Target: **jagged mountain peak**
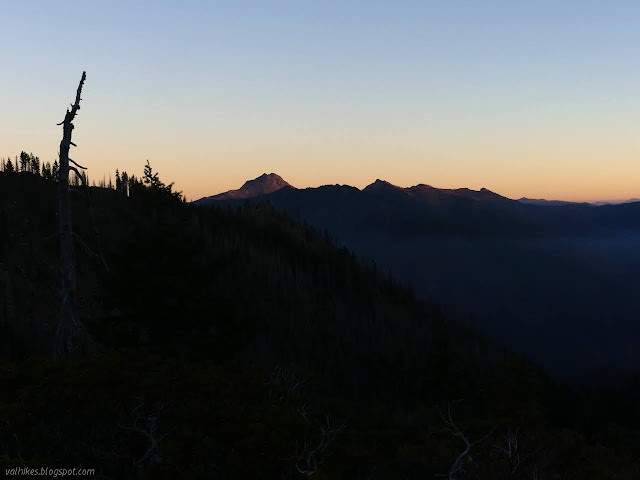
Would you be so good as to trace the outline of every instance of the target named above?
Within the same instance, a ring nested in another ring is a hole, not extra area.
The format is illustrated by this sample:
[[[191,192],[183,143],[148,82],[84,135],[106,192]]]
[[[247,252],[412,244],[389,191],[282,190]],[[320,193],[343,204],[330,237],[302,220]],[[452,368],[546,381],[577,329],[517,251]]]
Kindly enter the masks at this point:
[[[259,192],[259,194],[265,194],[270,193],[279,189],[291,185],[276,173],[264,173],[253,180],[246,181],[240,189],[234,191],[238,192],[251,193]]]
[[[392,184],[384,180],[376,179],[374,182],[364,188],[363,191],[372,191],[393,190],[402,190],[402,188]]]
[[[241,199],[251,198],[269,194],[286,187],[292,186],[276,173],[264,173],[257,178],[245,182],[240,189],[234,190],[204,198],[198,201],[207,200],[218,200]]]

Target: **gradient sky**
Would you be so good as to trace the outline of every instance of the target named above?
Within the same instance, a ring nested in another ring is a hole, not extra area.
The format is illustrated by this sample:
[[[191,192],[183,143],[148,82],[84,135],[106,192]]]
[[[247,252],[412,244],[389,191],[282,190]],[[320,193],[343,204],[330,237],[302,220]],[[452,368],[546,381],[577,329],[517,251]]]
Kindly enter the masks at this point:
[[[90,177],[97,179],[117,168],[140,174],[147,157],[164,180],[172,181],[192,199],[234,188],[264,172],[275,172],[297,187],[341,183],[363,187],[378,178],[403,186],[425,183],[438,187],[485,187],[514,199],[522,196],[576,200],[604,200],[640,197],[640,2],[635,1],[286,1],[173,2],[165,2],[18,2],[3,1],[0,52],[0,158],[25,150],[52,162],[56,158],[65,108],[72,101],[82,70],[88,71],[81,109],[75,124],[73,158],[89,168]]]

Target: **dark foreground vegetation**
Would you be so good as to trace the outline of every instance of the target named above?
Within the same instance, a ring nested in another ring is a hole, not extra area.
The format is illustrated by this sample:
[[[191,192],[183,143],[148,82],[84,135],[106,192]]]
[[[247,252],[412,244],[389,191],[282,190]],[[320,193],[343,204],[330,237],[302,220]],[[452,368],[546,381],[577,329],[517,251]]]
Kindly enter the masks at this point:
[[[90,188],[90,202],[82,189],[73,197],[78,283],[74,356],[66,361],[51,361],[60,307],[56,188],[55,181],[27,172],[0,173],[0,466],[93,467],[100,478],[208,478],[425,479],[440,475],[453,479],[640,479],[640,381],[636,379],[612,391],[574,390],[555,382],[532,363],[490,345],[468,327],[468,322],[420,300],[373,264],[364,265],[328,237],[263,205],[197,207],[184,203],[161,182],[134,183],[134,188]]]

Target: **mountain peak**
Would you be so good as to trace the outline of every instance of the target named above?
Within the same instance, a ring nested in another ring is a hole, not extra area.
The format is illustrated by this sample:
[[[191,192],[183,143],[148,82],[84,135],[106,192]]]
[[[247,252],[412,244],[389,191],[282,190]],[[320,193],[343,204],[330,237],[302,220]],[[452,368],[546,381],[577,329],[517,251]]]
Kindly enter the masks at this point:
[[[240,189],[230,191],[202,199],[203,200],[219,200],[242,199],[252,198],[271,193],[291,185],[278,175],[274,173],[264,173],[257,178],[245,182]]]
[[[271,193],[282,188],[291,185],[278,175],[274,173],[265,173],[252,180],[246,181],[239,190],[233,191],[246,196],[236,198],[246,198]]]
[[[362,191],[378,191],[394,189],[400,189],[400,188],[386,181],[380,179],[376,179],[373,183],[365,187]]]

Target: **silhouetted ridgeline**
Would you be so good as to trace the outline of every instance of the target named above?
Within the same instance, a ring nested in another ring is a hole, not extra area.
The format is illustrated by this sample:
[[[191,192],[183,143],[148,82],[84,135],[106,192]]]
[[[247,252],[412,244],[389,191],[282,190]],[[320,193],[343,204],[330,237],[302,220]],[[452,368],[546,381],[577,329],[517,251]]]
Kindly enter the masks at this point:
[[[270,203],[273,207],[321,230],[327,229],[341,245],[346,245],[362,257],[373,259],[414,288],[418,297],[434,299],[438,303],[455,305],[459,311],[472,312],[477,327],[496,341],[541,363],[556,375],[575,381],[603,381],[614,384],[623,376],[640,371],[640,275],[640,202],[601,206],[585,204],[550,202],[535,204],[508,199],[488,190],[438,189],[423,184],[404,189],[379,180],[363,189],[339,185],[302,189],[285,186],[269,194],[255,197],[252,201]],[[232,200],[223,195],[197,200],[199,205]]]
[[[409,290],[373,264],[361,265],[349,250],[337,247],[331,239],[261,203],[201,208],[183,203],[169,191],[139,184],[133,190],[90,188],[93,220],[84,193],[74,194],[73,227],[83,240],[77,246],[79,317],[82,323],[75,336],[78,358],[63,362],[49,362],[58,311],[58,253],[54,182],[27,172],[0,174],[0,320],[3,361],[0,365],[0,459],[1,465],[84,465],[109,478],[304,478],[429,478],[448,471],[465,444],[446,428],[438,410],[451,405],[453,418],[471,440],[483,438],[464,462],[465,478],[548,478],[632,478],[640,473],[637,455],[640,435],[640,385],[635,383],[616,393],[577,392],[552,382],[537,366],[488,344],[471,329],[443,313],[437,306],[417,300]],[[523,461],[511,475],[512,461],[500,447],[517,434]]]

